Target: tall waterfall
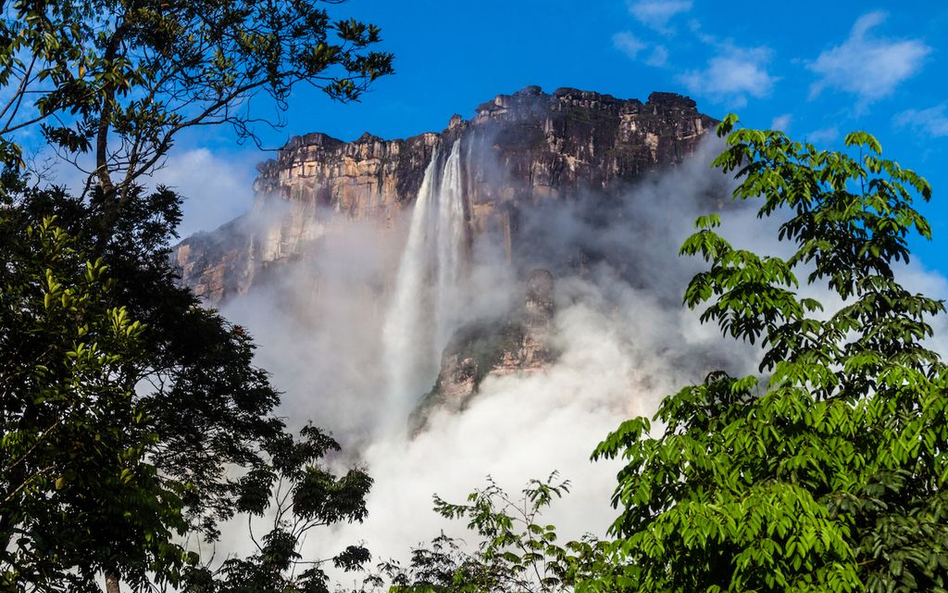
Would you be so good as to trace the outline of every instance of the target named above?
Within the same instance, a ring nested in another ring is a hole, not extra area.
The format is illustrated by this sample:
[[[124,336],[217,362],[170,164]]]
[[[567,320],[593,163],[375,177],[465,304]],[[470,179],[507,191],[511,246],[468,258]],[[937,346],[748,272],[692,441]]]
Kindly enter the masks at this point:
[[[441,353],[458,321],[457,308],[460,293],[458,287],[463,276],[465,233],[460,155],[460,140],[457,140],[440,170],[438,166],[439,156],[436,148],[426,170],[416,201],[403,254],[399,265],[395,287],[383,327],[383,345],[387,383],[385,413],[388,426],[404,426],[407,415],[419,396],[429,390],[437,376]]]
[[[455,143],[443,169],[438,199],[438,214],[434,226],[436,236],[432,258],[437,270],[437,280],[434,297],[435,325],[433,349],[435,349],[436,363],[440,363],[440,354],[454,329],[457,321],[458,288],[462,272],[465,226],[462,199],[460,156],[460,140]]]

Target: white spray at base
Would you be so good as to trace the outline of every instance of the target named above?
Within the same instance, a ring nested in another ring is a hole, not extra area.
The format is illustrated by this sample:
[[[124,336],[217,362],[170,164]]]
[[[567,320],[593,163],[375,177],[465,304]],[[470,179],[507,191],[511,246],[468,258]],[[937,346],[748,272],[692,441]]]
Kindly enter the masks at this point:
[[[431,387],[437,375],[441,353],[457,323],[456,307],[462,275],[465,234],[460,165],[460,141],[456,141],[440,172],[438,166],[439,156],[436,148],[426,169],[413,211],[407,241],[399,266],[394,290],[385,319],[382,338],[386,380],[384,409],[388,432],[403,432],[407,424],[407,416],[419,397]]]

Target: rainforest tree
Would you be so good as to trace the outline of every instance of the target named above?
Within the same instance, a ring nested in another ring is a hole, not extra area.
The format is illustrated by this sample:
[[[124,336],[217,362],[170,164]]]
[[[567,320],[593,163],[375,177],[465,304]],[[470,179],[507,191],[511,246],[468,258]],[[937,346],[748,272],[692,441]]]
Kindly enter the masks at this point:
[[[6,258],[0,273],[0,346],[5,358],[0,372],[0,538],[0,579],[5,589],[88,590],[98,572],[119,570],[130,583],[140,586],[147,582],[147,571],[172,578],[188,559],[183,549],[166,543],[172,533],[184,531],[181,499],[183,484],[162,480],[145,457],[154,442],[143,405],[117,378],[125,365],[139,364],[144,354],[140,340],[145,327],[130,318],[126,308],[112,304],[113,283],[102,260],[88,261],[80,245],[50,217],[22,227],[22,212],[5,207],[0,212],[0,239]]]
[[[274,412],[280,398],[263,370],[253,366],[253,342],[245,330],[202,306],[189,290],[179,287],[168,255],[181,215],[181,196],[163,187],[146,191],[140,180],[160,165],[182,130],[210,125],[231,124],[242,138],[254,138],[255,124],[280,125],[278,113],[296,83],[313,84],[339,100],[356,100],[372,81],[391,72],[391,55],[370,49],[381,39],[377,26],[331,17],[326,7],[340,2],[109,0],[24,0],[5,4],[0,27],[0,86],[5,92],[0,111],[0,159],[11,168],[2,178],[3,316],[0,334],[4,396],[0,412],[4,438],[0,445],[0,568],[6,586],[15,590],[97,589],[95,575],[104,573],[109,591],[117,591],[122,580],[135,589],[150,587],[148,579],[183,586],[206,574],[174,539],[184,531],[214,540],[220,522],[242,512],[261,514],[267,505],[246,498],[271,476],[282,478],[302,502],[283,510],[288,522],[273,527],[282,534],[290,524],[361,520],[359,505],[371,483],[359,470],[338,477],[319,467],[319,458],[334,448],[311,433],[295,440]],[[83,195],[34,187],[14,170],[23,167],[21,141],[29,131],[38,131],[49,145],[90,175]],[[256,101],[266,96],[276,108],[276,118],[261,117]],[[280,572],[263,553],[247,560],[263,570]],[[338,558],[346,567],[365,559],[365,553],[348,551]],[[346,508],[325,516],[313,508]],[[217,573],[210,583],[219,588],[225,577]],[[256,481],[236,478],[243,472],[261,478]]]
[[[617,575],[588,583],[590,589],[621,589],[645,592],[740,591],[943,591],[948,585],[948,428],[945,365],[924,341],[933,334],[928,319],[944,311],[944,303],[908,290],[899,283],[894,266],[909,259],[907,240],[912,232],[928,238],[931,230],[912,202],[931,198],[930,185],[914,172],[882,157],[879,142],[859,131],[846,136],[847,152],[820,151],[777,132],[734,128],[737,118],[728,116],[717,131],[727,137],[727,147],[714,164],[740,179],[734,198],[759,201],[759,217],[784,216],[777,238],[794,246],[792,255],[785,259],[734,248],[716,232],[718,216],[701,217],[681,253],[701,256],[710,266],[688,285],[684,302],[691,307],[705,306],[701,320],[717,323],[724,335],[762,345],[761,375],[734,377],[719,371],[665,399],[656,415],[659,437],[650,436],[651,425],[645,417],[626,421],[597,448],[594,457],[625,459],[612,502],[622,511],[613,525],[612,561],[621,569]],[[800,275],[808,284],[826,287],[843,302],[838,310],[824,311],[819,301],[798,294]]]
[[[177,135],[188,128],[229,123],[241,137],[255,138],[255,125],[279,125],[279,113],[294,86],[300,83],[315,85],[337,100],[355,100],[376,79],[392,72],[392,55],[370,49],[381,40],[378,27],[351,19],[332,19],[325,6],[342,3],[338,0],[305,2],[288,0],[18,0],[6,6],[0,26],[0,84],[6,91],[0,111],[0,135],[3,151],[9,158],[17,158],[16,131],[38,126],[47,142],[86,171],[103,192],[110,218],[118,214],[111,211],[128,201],[135,181],[158,166],[171,148]],[[253,104],[263,94],[275,105],[274,117],[265,117]],[[90,159],[76,158],[88,152]]]
[[[252,365],[253,344],[247,332],[201,306],[189,291],[175,285],[167,250],[168,225],[157,213],[165,209],[174,220],[179,198],[161,191],[136,199],[102,255],[92,260],[98,226],[94,208],[59,190],[32,189],[8,172],[0,212],[0,241],[7,263],[0,270],[0,431],[0,580],[11,591],[98,591],[97,578],[103,573],[112,592],[123,581],[134,590],[147,590],[155,584],[206,591],[238,591],[243,582],[282,583],[287,590],[305,584],[309,590],[326,590],[326,577],[319,564],[299,557],[296,543],[310,529],[340,521],[362,521],[371,479],[357,467],[338,477],[324,466],[322,458],[340,447],[331,437],[312,427],[293,437],[273,411],[280,398],[263,371]],[[241,513],[256,518],[275,508],[275,521],[263,534],[259,552],[245,559],[232,559],[222,567],[208,566],[181,545],[184,535],[215,541],[218,524]],[[348,547],[326,561],[351,570],[369,559],[363,547]]]

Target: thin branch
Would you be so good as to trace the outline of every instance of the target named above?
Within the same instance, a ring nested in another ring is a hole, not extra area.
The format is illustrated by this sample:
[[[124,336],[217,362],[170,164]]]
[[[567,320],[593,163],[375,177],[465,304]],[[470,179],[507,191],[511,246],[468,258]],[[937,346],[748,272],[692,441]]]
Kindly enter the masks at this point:
[[[1,120],[15,102],[17,106],[11,114],[7,123],[7,127],[14,117],[16,112],[18,111],[20,102],[27,86],[28,86],[33,67],[34,67],[38,57],[34,55],[29,66],[24,72],[17,90],[13,96],[0,113],[0,118]],[[0,135],[6,133],[6,129],[5,131],[0,131]]]
[[[61,423],[62,418],[60,418],[41,433],[34,444],[18,459],[11,465],[7,469],[7,471],[14,469],[30,455],[39,445],[45,437]]]

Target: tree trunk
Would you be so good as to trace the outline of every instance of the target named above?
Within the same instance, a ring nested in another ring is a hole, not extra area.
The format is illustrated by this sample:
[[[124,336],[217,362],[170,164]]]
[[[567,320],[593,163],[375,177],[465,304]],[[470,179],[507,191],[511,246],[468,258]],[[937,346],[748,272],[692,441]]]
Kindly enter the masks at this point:
[[[106,593],[120,593],[120,584],[119,577],[118,573],[110,570],[105,573]]]
[[[103,192],[106,204],[110,205],[115,199],[115,190],[108,167],[108,135],[110,128],[110,120],[113,108],[114,89],[107,89],[103,99],[97,128],[96,151],[96,175]]]
[[[13,533],[13,529],[12,520],[7,511],[0,515],[0,550],[8,551]]]
[[[111,129],[111,119],[114,107],[114,101],[116,90],[113,84],[109,83],[102,88],[103,98],[96,133],[96,142],[95,151],[96,165],[95,174],[103,194],[104,206],[104,215],[101,224],[103,237],[109,236],[112,227],[118,217],[119,206],[117,199],[116,190],[109,170],[108,153],[108,136]],[[123,18],[122,23],[116,28],[107,45],[103,57],[103,62],[111,67],[114,60],[118,57],[122,42],[126,33],[126,24]]]

